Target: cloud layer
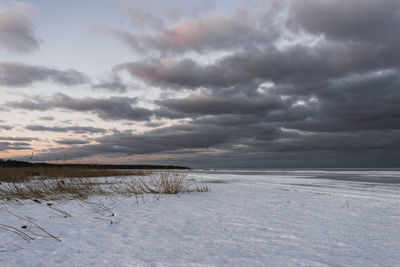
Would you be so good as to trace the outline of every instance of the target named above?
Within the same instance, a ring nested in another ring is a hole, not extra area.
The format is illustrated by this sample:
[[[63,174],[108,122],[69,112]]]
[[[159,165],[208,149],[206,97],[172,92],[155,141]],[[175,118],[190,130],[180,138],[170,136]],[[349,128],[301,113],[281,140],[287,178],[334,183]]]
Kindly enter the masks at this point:
[[[138,121],[144,121],[149,120],[152,113],[148,109],[132,106],[137,103],[138,99],[134,98],[122,97],[100,98],[93,98],[89,97],[83,98],[73,98],[61,93],[58,93],[49,98],[36,98],[32,100],[16,101],[11,101],[6,103],[7,107],[29,110],[35,110],[44,111],[56,109],[61,109],[80,112],[91,112],[106,120],[119,120],[124,119]]]
[[[49,158],[62,154],[71,159],[101,155],[109,157],[125,157],[148,154],[170,155],[185,162],[199,165],[216,164],[235,165],[239,162],[252,167],[275,166],[336,166],[349,164],[355,166],[392,166],[400,154],[400,49],[400,34],[400,2],[393,0],[294,0],[290,1],[271,1],[262,9],[254,11],[244,5],[234,11],[209,13],[173,21],[158,17],[148,11],[121,5],[124,15],[135,25],[142,23],[146,26],[139,30],[113,27],[109,32],[132,50],[134,59],[110,67],[111,77],[91,85],[92,89],[106,89],[110,97],[73,97],[60,93],[23,100],[7,101],[4,108],[43,111],[57,110],[93,113],[101,120],[145,122],[147,127],[139,133],[131,130],[97,130],[104,135],[91,138],[91,142],[74,138],[65,138],[54,140],[59,146],[41,152],[42,157]],[[18,63],[0,63],[0,86],[28,86],[36,82],[50,81],[71,86],[88,83],[89,77],[74,70],[61,70]],[[96,133],[95,129],[59,127],[33,124],[24,127],[32,131]],[[139,93],[127,90],[130,81],[142,83],[145,91],[138,98]],[[125,97],[113,96],[112,93],[127,93]],[[11,147],[7,140],[2,146]]]
[[[228,15],[221,14],[205,18],[189,19],[184,19],[167,29],[163,29],[162,23],[140,13],[137,10],[127,9],[125,11],[133,18],[152,24],[162,30],[152,34],[139,35],[123,30],[115,29],[111,29],[110,32],[133,50],[140,53],[147,53],[155,51],[163,55],[176,54],[180,54],[191,51],[202,53],[212,50],[221,50],[241,48],[245,47],[250,48],[256,47],[260,42],[266,42],[274,37],[274,33],[271,28],[272,24],[267,26],[262,20],[257,20],[245,10],[239,10],[232,14]]]

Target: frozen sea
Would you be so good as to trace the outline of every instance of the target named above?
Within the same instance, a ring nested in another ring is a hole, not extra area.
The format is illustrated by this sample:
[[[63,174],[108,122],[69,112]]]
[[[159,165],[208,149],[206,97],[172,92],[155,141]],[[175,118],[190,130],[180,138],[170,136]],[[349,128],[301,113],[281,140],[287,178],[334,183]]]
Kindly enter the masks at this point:
[[[0,249],[0,266],[400,266],[400,169],[329,169],[270,170],[193,170],[188,178],[199,183],[207,183],[212,192],[183,194],[176,196],[112,197],[94,196],[84,202],[78,200],[54,202],[49,207],[46,202],[36,203],[30,200],[18,201],[0,201]],[[9,231],[8,225],[33,238],[28,240],[15,231]],[[57,237],[60,241],[49,236],[43,230]],[[121,178],[102,178],[109,180]]]

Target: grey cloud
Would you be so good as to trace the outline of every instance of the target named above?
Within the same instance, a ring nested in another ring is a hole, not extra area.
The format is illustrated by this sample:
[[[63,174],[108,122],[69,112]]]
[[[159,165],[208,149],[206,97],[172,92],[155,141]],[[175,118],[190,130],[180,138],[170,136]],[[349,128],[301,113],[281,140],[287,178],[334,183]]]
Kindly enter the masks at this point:
[[[78,134],[89,133],[105,133],[106,131],[105,129],[92,127],[73,126],[63,127],[54,126],[48,127],[50,126],[34,125],[29,125],[25,127],[25,128],[31,131],[39,131],[60,132],[64,132],[62,133],[69,132],[73,132]]]
[[[15,62],[0,62],[0,86],[29,86],[36,82],[52,81],[63,85],[73,85],[82,84],[88,82],[88,78],[85,75],[78,71],[73,69],[65,70],[61,70],[40,66],[29,65],[27,64]]]
[[[112,157],[161,153],[180,155],[183,162],[211,165],[221,163],[232,166],[260,167],[273,166],[297,167],[306,166],[398,166],[400,151],[400,90],[400,53],[396,31],[400,26],[398,19],[400,8],[397,1],[344,1],[340,0],[318,1],[295,1],[289,6],[287,23],[283,31],[289,34],[288,44],[280,45],[275,38],[274,29],[268,38],[269,30],[261,35],[257,32],[260,28],[244,21],[242,25],[251,28],[248,35],[234,37],[222,35],[217,37],[205,27],[186,43],[172,47],[168,37],[161,38],[168,30],[150,36],[153,43],[147,47],[143,47],[144,41],[128,32],[123,33],[138,50],[160,51],[160,59],[148,58],[116,65],[114,71],[126,71],[131,75],[151,85],[169,89],[178,89],[190,92],[188,97],[172,97],[165,94],[159,100],[154,102],[157,106],[153,111],[145,110],[143,120],[149,122],[152,115],[157,118],[182,119],[181,123],[148,131],[142,134],[115,131],[111,134],[94,139],[93,143],[65,146],[42,153],[47,157],[63,154],[72,159],[97,155],[103,155]],[[56,95],[51,98],[17,102],[8,102],[7,106],[27,109],[46,110],[53,108],[92,112],[105,119],[137,118],[130,114],[138,99],[126,98],[95,99],[91,98],[74,99],[64,95]],[[207,52],[223,48],[227,55],[202,64],[189,56],[188,51]],[[203,154],[198,151],[210,149],[218,151],[224,155]],[[202,34],[208,35],[197,44],[189,43]],[[302,38],[290,44],[291,34]],[[173,60],[165,55],[180,55]],[[194,25],[198,23],[208,19],[197,19]]]
[[[157,85],[194,87],[195,86],[209,85],[213,80],[212,70],[201,66],[192,60],[188,59],[177,62],[163,62],[159,61],[145,62],[137,62],[120,64],[115,67],[115,70],[126,70],[133,76],[141,79],[151,84]],[[208,74],[211,81],[208,83],[205,79]]]
[[[39,118],[40,120],[47,121],[54,121],[55,119],[55,117],[51,116],[43,116]]]
[[[11,130],[14,128],[12,126],[2,125],[0,125],[0,129],[5,130]]]
[[[120,120],[124,119],[129,120],[143,121],[150,120],[152,113],[150,110],[143,108],[132,106],[137,102],[137,98],[119,97],[113,97],[100,99],[87,97],[85,98],[73,98],[61,93],[53,94],[53,97],[44,99],[41,98],[37,98],[33,100],[26,100],[18,102],[9,102],[5,103],[8,107],[31,110],[39,110],[44,111],[58,108],[72,111],[91,112],[106,120]]]
[[[194,150],[211,148],[226,150],[228,154],[237,153],[246,158],[270,157],[270,153],[287,156],[291,153],[301,154],[306,152],[322,155],[329,152],[333,156],[337,156],[344,151],[357,155],[374,152],[379,157],[385,158],[384,154],[399,151],[399,125],[400,109],[398,108],[399,94],[397,89],[399,84],[399,75],[395,70],[364,75],[350,75],[343,79],[332,80],[311,95],[292,95],[284,99],[272,109],[266,104],[252,107],[255,96],[242,95],[242,103],[238,102],[236,95],[227,96],[223,100],[218,94],[191,98],[160,100],[159,104],[168,111],[175,112],[186,118],[192,118],[192,122],[149,131],[142,134],[116,133],[95,139],[97,144],[83,145],[78,148],[73,146],[52,150],[45,158],[62,153],[72,158],[77,158],[101,154],[109,156],[123,156],[152,153],[166,153],[181,154],[192,150],[193,158],[203,157]],[[266,95],[259,95],[258,100],[279,99],[280,91],[272,86]]]
[[[396,0],[341,0],[329,1],[303,0],[301,1],[292,1],[292,6],[289,19],[289,24],[293,27],[300,27],[311,33],[322,34],[329,38],[353,40],[360,40],[374,42],[387,42],[391,39],[395,38],[399,40],[398,34],[394,34],[400,23],[400,17],[399,13],[400,7],[400,2]]]
[[[290,155],[302,155],[303,159],[314,159],[318,161],[318,157],[327,153],[334,158],[339,156],[343,157],[342,152],[347,150],[348,155],[359,155],[374,152],[376,156],[381,157],[390,151],[394,153],[399,151],[399,131],[389,131],[382,133],[378,131],[364,131],[360,133],[352,133],[344,132],[339,134],[325,133],[304,134],[300,133],[288,133],[280,130],[277,125],[265,123],[256,123],[245,126],[241,125],[219,125],[191,123],[153,130],[142,134],[122,133],[118,132],[95,139],[96,144],[62,147],[64,148],[54,148],[49,152],[40,153],[39,157],[51,158],[63,154],[68,159],[74,159],[99,155],[110,157],[114,157],[157,153],[180,154],[188,153],[193,160],[199,165],[203,156],[198,150],[212,148],[223,151],[223,156],[207,155],[208,159],[217,163],[223,162],[223,158],[233,157],[235,161],[239,160],[246,161],[253,158],[276,161],[280,157],[284,158]],[[299,166],[314,166],[312,162],[301,162]],[[293,166],[289,160],[281,166]],[[264,166],[259,161],[257,166]],[[297,164],[302,161],[297,158]],[[211,162],[205,162],[206,166]]]
[[[400,94],[397,89],[400,83],[400,74],[396,71],[389,71],[385,72],[370,73],[362,75],[351,75],[343,79],[331,81],[324,86],[315,91],[309,96],[298,97],[293,99],[293,104],[300,100],[304,105],[281,110],[271,114],[266,118],[270,121],[280,122],[283,127],[305,131],[314,132],[358,132],[368,130],[392,130],[399,129],[400,115],[400,109],[397,104],[400,99]]]
[[[380,151],[387,150],[399,151],[400,147],[398,144],[400,140],[398,131],[381,132],[371,131],[367,131],[361,135],[358,133],[349,133],[333,134],[329,133],[321,134],[311,134],[304,136],[301,138],[295,138],[287,140],[277,140],[271,143],[266,147],[268,152],[285,152],[308,151],[371,151],[376,150]]]
[[[346,81],[339,82],[338,84],[333,84],[329,87],[319,93],[322,102],[321,107],[327,114],[350,122],[354,124],[370,124],[380,120],[398,120],[400,117],[400,109],[397,104],[400,100],[400,94],[398,90],[400,83],[400,73],[396,71],[391,71],[384,73],[372,73],[366,76],[352,78]]]
[[[116,134],[100,138],[95,141],[99,142],[102,146],[112,147],[117,151],[127,154],[142,154],[176,150],[188,148],[207,147],[222,143],[228,142],[230,139],[228,134],[219,131],[219,129],[211,127],[203,127],[203,129],[196,127],[178,127],[164,128],[147,132],[144,134],[137,134],[133,135],[128,133]]]
[[[316,48],[310,48],[302,46],[297,46],[282,52],[276,49],[277,48],[264,51],[254,50],[250,52],[241,52],[220,59],[213,63],[206,65],[200,64],[190,59],[163,62],[159,61],[146,61],[120,64],[115,68],[121,70],[126,70],[133,76],[154,85],[184,88],[213,87],[228,87],[248,84],[258,80],[270,80],[276,82],[290,81],[295,79],[300,81],[307,78],[317,80],[323,78],[327,78],[339,75],[332,60],[336,51],[326,47]]]
[[[35,34],[32,19],[33,6],[25,3],[15,2],[14,4],[8,7],[0,7],[0,47],[5,49],[11,52],[20,53],[28,53],[38,49],[39,47],[39,41]]]
[[[127,17],[134,26],[142,28],[143,26],[151,28],[159,29],[163,28],[164,24],[163,20],[159,18],[158,18],[142,9],[136,8],[133,7],[125,3],[121,3],[120,5],[120,9],[123,14]]]
[[[198,154],[190,153],[173,161],[186,166],[201,168],[207,167],[210,168],[242,168],[246,169],[253,168],[271,168],[275,169],[280,168],[364,168],[390,168],[397,167],[400,158],[398,152],[390,151],[371,152],[365,151],[360,152],[354,151],[314,151],[311,153],[308,151],[303,152],[298,150],[296,153],[287,152],[259,153],[244,154],[236,151],[230,153],[218,154]],[[160,161],[154,161],[159,164],[170,164],[170,161]]]
[[[116,70],[125,70],[134,77],[156,86],[167,86],[177,88],[197,88],[202,87],[219,88],[237,86],[243,86],[256,81],[271,81],[281,86],[287,84],[293,84],[297,87],[309,84],[316,84],[343,77],[350,74],[396,68],[400,67],[399,57],[400,52],[391,47],[384,47],[378,50],[368,45],[360,45],[356,44],[348,45],[325,43],[313,47],[302,45],[298,45],[282,50],[275,48],[264,50],[255,50],[248,52],[239,52],[219,59],[212,63],[204,65],[189,59],[170,61],[142,61],[120,64],[115,67]],[[365,54],[370,55],[365,58]]]
[[[262,6],[265,10],[263,17],[241,9],[230,15],[217,15],[213,17],[190,19],[184,19],[167,29],[163,29],[153,34],[138,35],[130,32],[116,29],[110,30],[116,37],[136,51],[142,53],[156,50],[162,54],[181,54],[188,51],[203,52],[213,50],[230,50],[234,49],[247,50],[257,47],[269,47],[280,38],[285,38],[284,30],[296,30],[300,28],[311,34],[323,34],[329,38],[368,42],[384,44],[390,41],[398,43],[399,37],[393,31],[399,27],[400,21],[399,11],[400,5],[397,0],[354,0],[350,1],[344,0],[325,1],[311,0],[302,1],[294,0],[288,2],[289,9],[287,12],[284,4],[273,1]],[[142,22],[152,22],[160,25],[155,28],[161,28],[161,22],[157,23],[155,17],[150,16],[137,9],[133,9],[134,16],[130,16]]]
[[[141,53],[145,53],[146,51],[144,47],[140,44],[140,42],[136,36],[130,32],[125,30],[115,29],[115,28],[109,30],[110,34],[111,34],[116,38],[127,45],[132,49],[137,52]]]
[[[157,101],[159,105],[175,112],[189,114],[197,114],[208,115],[212,114],[216,115],[221,114],[240,114],[261,113],[275,109],[281,108],[282,102],[279,98],[271,96],[267,97],[242,98],[238,97],[226,97],[212,96],[201,94],[196,94],[185,98],[177,99],[169,99]]]
[[[13,150],[24,150],[31,149],[30,144],[25,142],[0,142],[0,151]]]
[[[240,42],[230,35],[225,38],[237,45],[237,50],[220,40],[215,39],[216,43],[221,45],[222,49],[231,53],[208,64],[202,64],[190,58],[182,58],[185,49],[173,44],[181,59],[145,60],[120,64],[115,67],[116,70],[125,70],[133,76],[153,85],[162,87],[185,88],[195,89],[200,87],[223,88],[241,85],[242,86],[259,81],[273,81],[277,86],[294,85],[296,91],[300,87],[315,87],[309,90],[318,90],[319,85],[333,79],[341,78],[351,74],[364,73],[382,70],[396,69],[400,67],[400,52],[398,48],[400,44],[400,38],[395,29],[400,28],[400,3],[395,0],[380,1],[376,0],[356,0],[350,1],[338,0],[321,1],[311,0],[301,1],[293,0],[289,6],[288,16],[271,16],[263,23],[273,28],[264,27],[262,34],[256,34],[257,38],[240,35],[245,38]],[[292,37],[288,38],[285,34],[301,34],[301,38],[315,37],[323,34],[326,38],[320,39],[313,44],[300,42],[283,47],[279,47],[279,41],[284,40],[290,41]],[[213,34],[206,31],[203,40],[212,47],[214,38]],[[139,47],[142,41],[124,32],[126,38],[131,40],[133,46]],[[246,32],[258,32],[257,24],[242,22],[249,27]],[[170,47],[161,45],[157,49],[168,54]],[[141,50],[151,49],[152,45],[144,45]],[[261,38],[268,35],[272,38]],[[283,8],[279,7],[277,13]],[[174,40],[176,36],[172,35]]]
[[[164,152],[184,149],[208,147],[219,144],[224,143],[229,141],[229,135],[211,127],[192,127],[178,126],[180,127],[159,129],[148,132],[144,134],[133,134],[125,132],[108,135],[95,139],[98,144],[82,145],[79,149],[73,146],[62,148],[54,148],[48,153],[40,153],[39,156],[47,158],[55,157],[61,153],[68,158],[74,159],[82,157],[87,157],[95,155],[110,155],[115,156]]]
[[[254,14],[251,14],[245,10],[239,10],[228,16],[221,14],[206,18],[190,19],[184,19],[167,29],[163,29],[154,34],[137,35],[127,31],[116,29],[111,29],[110,32],[136,52],[144,53],[154,51],[164,54],[180,54],[190,51],[202,52],[216,50],[251,48],[261,43],[276,39],[278,34],[276,30],[270,23],[267,27],[263,20],[258,20],[254,18]],[[140,16],[136,18],[144,19]]]
[[[212,147],[232,150],[232,144],[241,144],[247,148],[239,149],[238,153],[246,153],[253,155],[260,153],[270,153],[274,152],[287,153],[310,151],[370,151],[374,150],[379,151],[387,150],[398,151],[400,147],[398,131],[391,131],[383,134],[378,131],[366,131],[362,135],[353,133],[329,134],[285,134],[272,125],[254,125],[246,129],[239,127],[227,127],[209,126],[189,124],[153,130],[143,134],[117,133],[95,139],[98,144],[80,146],[79,148],[70,147],[53,149],[51,153],[44,155],[47,157],[61,153],[73,158],[85,157],[100,154],[118,156],[153,153],[181,153],[187,150]]]
[[[95,89],[104,89],[111,92],[124,93],[127,91],[128,85],[125,84],[122,80],[122,79],[117,76],[113,76],[115,77],[111,77],[111,79],[103,81],[99,83],[92,85],[92,88]]]
[[[63,139],[59,140],[55,140],[55,141],[57,144],[68,145],[79,145],[86,144],[90,142],[89,140],[75,139]]]
[[[26,141],[24,142],[31,141],[36,141],[40,140],[39,138],[25,137],[0,137],[0,140],[9,141],[18,141],[22,142]]]
[[[164,125],[164,123],[162,122],[149,122],[145,123],[145,126],[153,128],[160,127]]]

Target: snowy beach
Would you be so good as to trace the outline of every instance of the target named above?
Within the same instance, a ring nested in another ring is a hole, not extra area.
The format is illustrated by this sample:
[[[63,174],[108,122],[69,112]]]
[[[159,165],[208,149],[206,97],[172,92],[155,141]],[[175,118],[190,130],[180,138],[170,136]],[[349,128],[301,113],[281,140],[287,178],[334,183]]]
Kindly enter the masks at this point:
[[[87,200],[53,201],[44,201],[37,203],[31,200],[15,201],[0,201],[0,266],[400,266],[400,171],[396,170],[280,170],[258,171],[197,171],[191,172],[188,178],[207,183],[212,192],[183,194],[170,196],[147,195],[143,197],[93,196]]]

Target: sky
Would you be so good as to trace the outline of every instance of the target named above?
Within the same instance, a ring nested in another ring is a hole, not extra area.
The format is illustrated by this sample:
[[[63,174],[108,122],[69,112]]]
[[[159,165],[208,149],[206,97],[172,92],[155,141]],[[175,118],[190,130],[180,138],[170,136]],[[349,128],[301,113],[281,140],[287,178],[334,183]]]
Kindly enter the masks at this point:
[[[314,167],[332,168],[343,167],[400,167],[400,4],[399,0],[282,0],[218,1],[214,0],[192,1],[177,0],[117,1],[63,1],[41,0],[23,2],[0,0],[0,158],[52,162],[140,164],[171,164],[202,168],[291,168]]]

